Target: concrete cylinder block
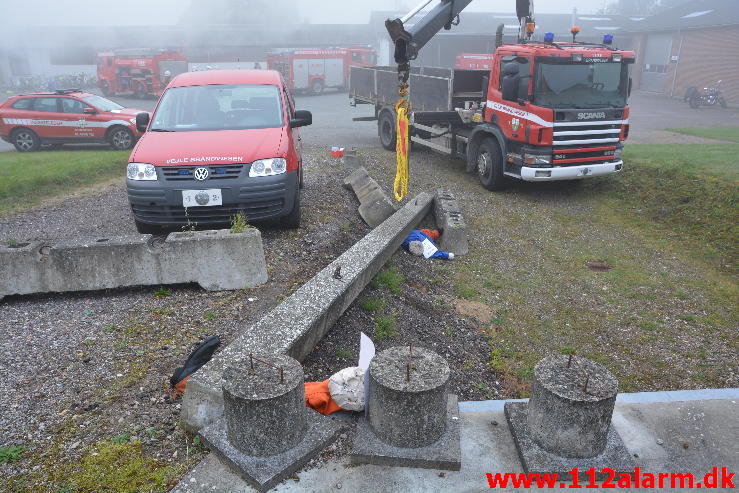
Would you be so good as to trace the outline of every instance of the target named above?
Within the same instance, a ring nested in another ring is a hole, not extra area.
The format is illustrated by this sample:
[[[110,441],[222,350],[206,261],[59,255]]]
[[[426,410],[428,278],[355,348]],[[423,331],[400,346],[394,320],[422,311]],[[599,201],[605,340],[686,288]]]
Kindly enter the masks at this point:
[[[298,361],[288,356],[273,354],[254,354],[251,360],[247,357],[237,365],[230,366],[224,371],[222,387],[224,402],[224,413],[228,439],[231,444],[246,455],[264,457],[276,455],[294,447],[304,438],[307,428],[307,409],[305,405],[304,376],[302,367]]]
[[[446,430],[447,410],[447,385],[450,371],[447,362],[439,355],[427,349],[413,347],[411,357],[411,348],[404,346],[387,349],[375,356],[370,365],[370,382],[368,399],[370,428],[379,439],[393,446],[407,448],[416,448],[428,445],[438,440]]]
[[[530,436],[542,448],[561,457],[576,458],[589,458],[601,454],[605,449],[618,387],[617,379],[602,365],[581,357],[561,355],[553,355],[542,360],[535,366],[532,393],[529,403],[527,419]]]

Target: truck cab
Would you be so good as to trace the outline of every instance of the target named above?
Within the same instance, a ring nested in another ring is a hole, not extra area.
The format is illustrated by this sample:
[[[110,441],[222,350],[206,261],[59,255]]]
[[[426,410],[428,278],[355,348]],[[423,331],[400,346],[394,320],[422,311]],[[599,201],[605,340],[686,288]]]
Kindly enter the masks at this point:
[[[623,165],[621,158],[623,143],[629,135],[629,108],[627,102],[630,90],[629,70],[635,59],[633,52],[613,50],[605,45],[574,43],[532,43],[523,45],[502,45],[495,54],[483,112],[483,124],[471,132],[471,157],[478,156],[477,171],[483,174],[490,172],[476,150],[480,132],[491,131],[504,162],[497,166],[503,174],[529,181],[577,179],[620,171]]]

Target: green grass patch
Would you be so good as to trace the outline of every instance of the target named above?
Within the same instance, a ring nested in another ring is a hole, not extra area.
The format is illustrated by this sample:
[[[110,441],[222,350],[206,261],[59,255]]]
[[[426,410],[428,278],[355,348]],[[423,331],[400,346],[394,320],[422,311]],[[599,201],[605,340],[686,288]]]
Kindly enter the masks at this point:
[[[602,205],[611,209],[613,215],[623,216],[633,224],[648,230],[658,227],[661,235],[712,261],[723,269],[736,270],[739,257],[736,242],[739,234],[739,147],[730,144],[718,145],[691,144],[687,145],[631,145],[626,148],[624,171],[618,175],[590,182],[588,186]]]
[[[154,295],[157,298],[162,298],[169,297],[172,293],[171,289],[161,287],[161,288],[155,290]]]
[[[231,218],[231,227],[230,229],[231,233],[241,233],[248,229],[253,227],[248,224],[247,218],[244,212],[239,212]]]
[[[130,152],[126,151],[64,151],[62,152],[45,152],[23,153],[12,152],[0,153],[0,214],[34,205],[45,199],[71,192],[81,187],[96,184],[116,177],[125,178],[126,166]]]
[[[473,287],[469,285],[460,283],[455,285],[455,291],[458,297],[470,300],[474,299],[477,295],[477,290]]]
[[[377,274],[370,284],[373,289],[386,288],[394,294],[400,294],[400,285],[405,279],[404,277],[394,265]]]
[[[15,462],[21,459],[23,451],[26,450],[24,446],[17,445],[11,446],[0,447],[0,465],[8,463]]]
[[[669,128],[666,130],[673,132],[700,137],[735,142],[739,143],[739,126],[717,126],[713,127],[700,127],[678,128]]]
[[[379,341],[390,338],[396,337],[399,335],[397,331],[398,327],[398,323],[395,315],[390,315],[378,316],[375,320],[375,339]]]
[[[351,358],[353,355],[353,353],[342,348],[337,348],[339,349],[336,349],[335,353],[338,358],[346,360],[347,359]]]
[[[373,311],[378,311],[385,307],[385,303],[382,298],[374,297],[369,297],[362,300],[361,305],[362,309],[372,312]]]

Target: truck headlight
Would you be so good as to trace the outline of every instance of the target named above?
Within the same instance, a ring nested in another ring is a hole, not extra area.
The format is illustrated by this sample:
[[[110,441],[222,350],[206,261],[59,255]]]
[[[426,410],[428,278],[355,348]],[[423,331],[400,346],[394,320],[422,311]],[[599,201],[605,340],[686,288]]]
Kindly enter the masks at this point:
[[[128,179],[136,181],[155,181],[158,179],[155,167],[151,164],[139,163],[129,163],[127,169],[127,175]]]
[[[541,166],[545,165],[547,166],[551,165],[551,158],[550,156],[534,154],[524,153],[523,157],[523,161],[525,165]]]
[[[286,160],[282,158],[274,158],[270,159],[264,159],[255,161],[251,165],[249,173],[249,177],[259,177],[276,175],[285,173],[287,165]]]
[[[621,147],[617,148],[614,151],[613,157],[616,159],[621,159],[623,154],[623,148]]]

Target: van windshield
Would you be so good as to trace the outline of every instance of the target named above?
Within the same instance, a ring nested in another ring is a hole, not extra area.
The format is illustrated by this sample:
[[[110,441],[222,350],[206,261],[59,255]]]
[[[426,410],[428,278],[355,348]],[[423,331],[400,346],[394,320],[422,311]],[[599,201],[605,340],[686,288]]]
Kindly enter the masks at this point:
[[[150,131],[195,131],[232,130],[266,128],[278,128],[283,126],[283,113],[278,87],[270,85],[206,85],[179,87],[166,90],[153,117]]]

